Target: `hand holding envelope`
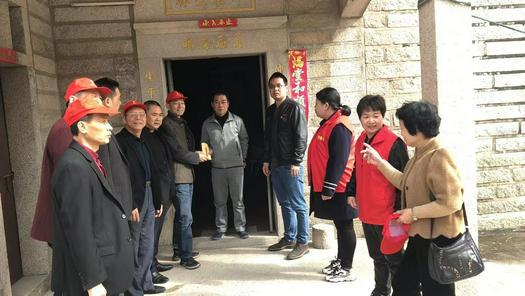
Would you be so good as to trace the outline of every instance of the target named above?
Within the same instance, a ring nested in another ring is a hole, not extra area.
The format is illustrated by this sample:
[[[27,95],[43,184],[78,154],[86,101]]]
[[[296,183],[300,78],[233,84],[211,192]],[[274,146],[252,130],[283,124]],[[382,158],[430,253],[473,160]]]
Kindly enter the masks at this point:
[[[201,145],[201,151],[206,155],[207,159],[207,160],[211,160],[212,158],[213,151],[209,146],[207,143],[202,142]]]

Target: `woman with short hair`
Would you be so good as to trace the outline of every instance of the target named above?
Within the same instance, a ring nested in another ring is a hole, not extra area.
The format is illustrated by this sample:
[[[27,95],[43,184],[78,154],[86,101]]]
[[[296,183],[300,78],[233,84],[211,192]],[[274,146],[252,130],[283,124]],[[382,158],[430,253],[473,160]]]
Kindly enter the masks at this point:
[[[366,145],[366,149],[362,151],[364,159],[375,165],[392,184],[401,190],[401,210],[397,212],[402,215],[397,219],[399,223],[411,224],[408,243],[403,260],[393,280],[393,296],[404,296],[421,295],[421,290],[424,296],[448,296],[455,295],[455,284],[440,284],[430,277],[428,269],[428,252],[429,246],[432,241],[441,246],[450,245],[466,230],[461,209],[463,203],[462,186],[458,168],[453,159],[450,152],[440,144],[436,137],[439,133],[440,119],[436,106],[426,102],[410,102],[402,105],[395,113],[400,122],[401,134],[407,145],[415,148],[415,154],[408,162],[403,172],[396,170],[371,147]],[[434,225],[431,233],[431,218],[434,218]]]

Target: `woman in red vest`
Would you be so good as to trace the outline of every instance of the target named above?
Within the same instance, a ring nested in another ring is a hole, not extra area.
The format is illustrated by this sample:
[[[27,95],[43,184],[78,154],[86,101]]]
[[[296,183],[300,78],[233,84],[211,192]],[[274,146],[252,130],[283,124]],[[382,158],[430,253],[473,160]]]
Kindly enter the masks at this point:
[[[448,284],[441,284],[431,277],[429,271],[428,256],[430,243],[433,242],[440,246],[446,246],[456,241],[465,230],[465,222],[462,210],[463,200],[463,187],[458,167],[455,162],[450,151],[442,145],[436,137],[439,133],[441,119],[436,106],[423,101],[405,103],[396,111],[395,115],[399,120],[401,135],[408,146],[415,148],[414,156],[409,160],[402,172],[393,167],[374,147],[364,143],[365,149],[361,152],[364,160],[373,165],[397,188],[401,190],[401,210],[397,212],[401,215],[396,221],[405,224],[410,224],[409,237],[404,257],[392,281],[393,296],[410,296],[414,295],[433,296],[456,296],[454,283]]]
[[[346,189],[351,177],[354,164],[354,146],[352,145],[353,129],[349,119],[350,111],[349,107],[340,103],[340,95],[336,89],[328,87],[323,89],[316,94],[315,114],[322,119],[319,128],[312,139],[308,149],[308,169],[309,183],[311,187],[311,194],[310,198],[311,210],[317,218],[332,220],[337,230],[338,242],[338,251],[337,258],[321,271],[326,275],[325,280],[332,282],[354,281],[355,277],[351,271],[356,244],[356,238],[352,220],[357,217],[357,211],[347,203],[347,196]]]

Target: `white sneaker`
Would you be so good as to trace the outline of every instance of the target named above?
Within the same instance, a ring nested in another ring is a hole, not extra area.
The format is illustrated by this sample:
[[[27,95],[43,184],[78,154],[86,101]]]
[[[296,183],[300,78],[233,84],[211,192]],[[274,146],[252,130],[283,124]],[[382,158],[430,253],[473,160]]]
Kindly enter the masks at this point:
[[[335,282],[347,282],[356,280],[356,278],[352,271],[353,270],[347,270],[341,267],[340,268],[334,269],[332,273],[328,275],[324,276],[326,281],[337,283]]]
[[[341,263],[340,259],[336,258],[332,260],[331,260],[329,265],[323,268],[321,272],[322,273],[326,275],[328,275],[332,273],[334,269],[339,268]]]

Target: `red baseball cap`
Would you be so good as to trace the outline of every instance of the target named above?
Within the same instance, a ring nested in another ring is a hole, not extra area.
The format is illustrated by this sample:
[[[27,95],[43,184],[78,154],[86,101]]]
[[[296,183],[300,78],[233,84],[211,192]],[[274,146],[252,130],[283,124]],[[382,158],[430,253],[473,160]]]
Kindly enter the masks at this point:
[[[70,100],[68,99],[75,94],[82,91],[93,90],[99,92],[102,97],[105,98],[113,92],[109,88],[105,87],[98,87],[94,82],[94,81],[88,78],[83,77],[74,80],[70,83],[66,91],[64,98],[66,102]]]
[[[106,114],[111,116],[119,113],[109,108],[104,106],[100,100],[93,98],[86,98],[77,100],[70,104],[66,110],[63,118],[67,125],[70,126],[85,116],[91,114]]]
[[[405,243],[409,236],[408,233],[409,233],[410,225],[408,224],[403,224],[396,221],[401,215],[397,213],[392,213],[387,219],[384,225],[382,232],[383,236],[381,244],[380,249],[383,254],[393,254],[399,252],[403,247]]]
[[[172,101],[177,100],[184,100],[188,98],[182,93],[178,91],[175,90],[169,93],[168,94],[166,98],[166,102],[167,104]]]
[[[136,100],[131,100],[122,105],[123,113],[125,115],[129,109],[133,108],[134,107],[138,107],[146,111],[147,108],[146,107],[144,104]]]

